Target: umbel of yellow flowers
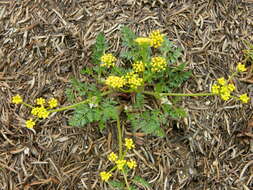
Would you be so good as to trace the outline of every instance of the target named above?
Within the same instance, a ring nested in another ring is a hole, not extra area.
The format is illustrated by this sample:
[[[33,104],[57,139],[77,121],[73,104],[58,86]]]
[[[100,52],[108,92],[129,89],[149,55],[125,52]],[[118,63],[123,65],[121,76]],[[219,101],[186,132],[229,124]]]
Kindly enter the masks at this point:
[[[123,155],[123,158],[118,158],[120,157],[113,152],[111,152],[108,156],[108,160],[115,164],[116,166],[113,168],[124,172],[125,167],[127,167],[131,169],[133,169],[137,167],[137,165],[136,161],[132,159],[128,160],[125,160]],[[134,148],[135,148],[135,146],[132,139],[126,138],[125,139],[125,144],[126,150],[124,154],[123,154],[124,156],[127,152],[128,151]],[[111,173],[113,169],[112,170],[108,172],[104,171],[100,172],[100,176],[102,180],[107,182],[112,175],[112,173]]]
[[[135,61],[132,66],[132,71],[128,72],[125,76],[118,77],[120,76],[110,76],[105,80],[105,84],[113,88],[119,88],[128,87],[132,89],[136,89],[144,84],[143,75],[143,73],[148,63],[144,63],[143,61]],[[164,34],[161,34],[159,30],[153,30],[149,35],[149,37],[139,37],[135,39],[135,41],[140,47],[143,46],[147,46],[157,48],[161,47],[164,41]],[[166,59],[160,56],[156,56],[158,57],[153,57],[151,61],[151,71],[154,72],[160,72],[165,70],[167,65]],[[116,59],[111,53],[107,53],[102,56],[100,60],[101,60],[101,66],[108,67],[106,68],[114,67],[115,65]]]
[[[149,37],[140,37],[135,39],[135,42],[139,44],[141,46],[145,46],[147,45],[155,48],[159,48],[162,44],[164,41],[164,34],[162,34],[161,35],[160,30],[156,30],[152,31],[149,35]]]
[[[51,98],[47,103],[46,100],[43,98],[37,98],[35,101],[36,105],[35,107],[28,104],[24,103],[22,98],[21,96],[17,94],[18,95],[13,96],[11,102],[15,104],[24,104],[32,108],[31,113],[34,117],[36,117],[40,119],[44,119],[48,117],[50,113],[48,109],[52,109],[58,106],[58,102],[57,99],[53,98]],[[31,118],[25,122],[26,127],[31,129],[32,128],[36,125],[36,122]]]
[[[227,100],[231,99],[229,98],[234,98],[239,100],[244,103],[247,103],[250,99],[246,93],[242,94],[237,97],[232,95],[232,92],[235,91],[236,87],[235,88],[234,84],[230,83],[230,80],[227,80],[224,77],[218,78],[216,83],[213,86],[212,84],[211,91],[212,93],[220,96],[222,100],[228,101]],[[235,74],[238,72],[242,72],[246,71],[246,66],[240,63],[237,66]]]

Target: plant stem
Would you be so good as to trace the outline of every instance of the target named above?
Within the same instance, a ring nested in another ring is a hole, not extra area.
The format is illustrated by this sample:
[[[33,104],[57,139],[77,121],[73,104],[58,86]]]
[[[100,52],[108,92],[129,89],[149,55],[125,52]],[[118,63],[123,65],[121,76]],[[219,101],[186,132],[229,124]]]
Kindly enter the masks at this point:
[[[141,93],[154,96],[181,96],[181,97],[185,96],[189,97],[194,96],[211,96],[216,94],[210,93],[193,93],[189,94],[183,93],[159,93],[148,91],[144,91]]]
[[[128,190],[130,190],[130,188],[129,184],[127,180],[127,177],[123,169],[122,172],[126,185]]]
[[[35,108],[33,106],[24,102],[22,102],[22,104],[28,107],[33,108]]]
[[[98,77],[98,83],[102,82],[101,81],[101,64],[99,64]]]
[[[122,156],[122,131],[120,126],[120,122],[119,115],[117,115],[117,123],[118,137],[119,151],[119,157],[121,160]]]
[[[85,104],[89,102],[94,96],[90,98],[89,98],[78,103],[74,104],[64,107],[56,109],[50,110],[49,111],[50,113],[55,112],[63,111],[65,110],[72,109],[82,104]],[[109,91],[102,93],[101,96],[105,96],[111,93],[111,91]]]
[[[235,72],[231,74],[233,75],[229,76],[228,81],[232,80],[234,77],[234,76],[238,74],[238,71]]]

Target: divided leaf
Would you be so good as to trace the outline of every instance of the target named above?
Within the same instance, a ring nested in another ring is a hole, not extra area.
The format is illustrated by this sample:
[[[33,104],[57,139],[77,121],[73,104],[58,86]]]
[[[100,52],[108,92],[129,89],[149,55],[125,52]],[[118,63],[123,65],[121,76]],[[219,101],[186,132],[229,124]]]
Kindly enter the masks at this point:
[[[162,137],[164,136],[164,132],[160,126],[166,121],[166,120],[159,110],[153,110],[151,111],[145,111],[141,113],[127,113],[128,120],[130,121],[132,126],[134,130],[138,130],[139,129],[145,133],[147,134],[151,134],[156,135]]]
[[[133,180],[133,182],[137,183],[138,185],[138,183],[145,187],[150,188],[151,188],[150,184],[143,178],[139,176],[135,176]]]
[[[119,190],[123,190],[125,186],[126,185],[122,182],[114,180],[110,181],[108,181],[108,184],[112,186],[114,188],[118,188]]]
[[[107,48],[107,45],[105,37],[103,33],[101,33],[103,32],[99,33],[96,39],[96,43],[94,45],[92,49],[92,60],[94,65],[99,65],[100,63],[100,59],[101,57],[105,52]]]
[[[72,126],[83,127],[89,123],[98,122],[99,128],[101,132],[105,127],[106,122],[111,119],[116,120],[117,116],[117,109],[115,105],[118,103],[110,100],[108,101],[103,102],[95,107],[91,107],[91,106],[87,104],[83,104],[75,108],[72,118],[69,120],[69,124]]]

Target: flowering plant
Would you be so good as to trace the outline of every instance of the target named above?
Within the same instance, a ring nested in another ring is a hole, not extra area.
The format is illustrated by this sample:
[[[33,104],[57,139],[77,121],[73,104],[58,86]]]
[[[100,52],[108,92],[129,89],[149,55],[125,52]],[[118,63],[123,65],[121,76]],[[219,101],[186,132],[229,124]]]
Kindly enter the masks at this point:
[[[88,78],[98,79],[92,83],[89,81],[81,82],[75,79],[71,80],[72,88],[65,89],[68,100],[73,103],[67,107],[56,108],[59,102],[53,98],[47,101],[43,98],[37,98],[35,101],[35,106],[25,103],[20,95],[17,95],[12,98],[12,103],[17,104],[22,104],[30,108],[32,117],[25,122],[26,127],[30,129],[34,127],[40,120],[48,118],[51,113],[70,109],[74,109],[73,116],[69,121],[69,125],[83,127],[89,123],[96,123],[101,131],[105,128],[109,121],[116,121],[119,153],[112,152],[108,155],[108,159],[114,166],[108,171],[100,171],[101,180],[107,182],[114,188],[133,190],[139,185],[149,187],[149,185],[145,180],[138,176],[132,179],[134,186],[128,182],[127,174],[132,171],[137,167],[137,162],[133,159],[128,159],[130,150],[134,149],[135,145],[132,139],[126,138],[124,146],[122,140],[124,135],[122,132],[121,121],[126,119],[126,123],[132,127],[134,132],[140,130],[148,134],[159,136],[165,136],[164,129],[169,118],[178,118],[186,116],[185,112],[182,108],[178,107],[178,100],[171,97],[198,96],[219,96],[222,100],[226,101],[232,98],[246,104],[249,100],[248,94],[244,93],[240,95],[235,94],[236,88],[233,82],[234,77],[241,72],[246,72],[245,64],[239,63],[234,73],[226,79],[223,77],[217,79],[216,83],[210,86],[211,92],[203,93],[192,93],[188,94],[176,92],[183,82],[191,76],[191,72],[186,70],[187,63],[180,63],[181,50],[173,45],[173,43],[163,34],[158,30],[153,31],[146,37],[137,37],[128,27],[123,27],[122,32],[122,41],[124,47],[117,58],[114,54],[108,51],[107,44],[104,35],[100,33],[93,48],[93,52],[92,59],[94,66],[90,68],[86,67],[80,72]],[[110,180],[113,174],[116,170],[123,175],[125,183]],[[86,99],[76,103],[77,96],[78,96]]]

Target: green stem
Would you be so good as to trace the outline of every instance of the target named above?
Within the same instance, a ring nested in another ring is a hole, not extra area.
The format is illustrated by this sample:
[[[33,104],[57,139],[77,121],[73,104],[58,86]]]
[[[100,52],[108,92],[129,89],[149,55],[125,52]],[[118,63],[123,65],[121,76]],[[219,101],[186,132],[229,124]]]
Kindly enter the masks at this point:
[[[128,190],[130,190],[130,188],[129,184],[127,180],[127,177],[123,169],[122,172],[126,185]]]
[[[57,112],[67,110],[72,109],[82,104],[86,104],[86,103],[90,102],[91,98],[94,98],[92,97],[90,98],[89,98],[85,100],[78,103],[74,104],[64,107],[56,109],[50,110],[49,111],[50,113],[55,112]],[[105,96],[111,93],[111,91],[109,91],[102,93],[101,96]]]
[[[28,107],[33,108],[35,108],[33,106],[24,102],[22,102],[22,104]]]
[[[99,63],[98,77],[98,83],[102,82],[101,81],[101,63]]]
[[[238,71],[235,72],[231,74],[233,75],[229,76],[228,81],[232,80],[234,76],[238,74]]]
[[[119,158],[122,159],[122,147],[123,149],[122,144],[122,131],[120,126],[120,122],[119,115],[117,117],[117,123],[118,137],[119,151]]]
[[[154,96],[181,96],[181,97],[185,96],[189,97],[200,96],[211,96],[216,94],[210,93],[193,93],[189,94],[183,93],[159,93],[147,91],[144,91],[141,93]]]

